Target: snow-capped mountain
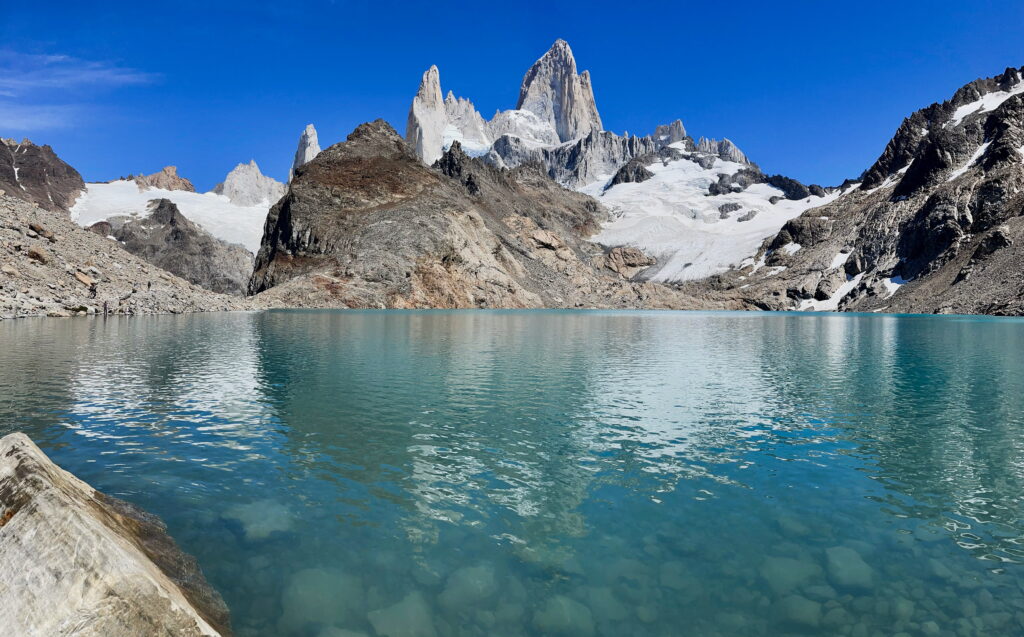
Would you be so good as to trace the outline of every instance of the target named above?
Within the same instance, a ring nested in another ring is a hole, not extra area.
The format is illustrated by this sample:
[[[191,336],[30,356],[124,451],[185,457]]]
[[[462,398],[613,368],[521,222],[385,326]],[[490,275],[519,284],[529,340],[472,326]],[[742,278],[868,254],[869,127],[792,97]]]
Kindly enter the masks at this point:
[[[145,177],[145,183],[139,183],[136,178],[121,179],[107,183],[87,183],[83,193],[69,210],[72,218],[85,228],[119,216],[146,218],[152,213],[151,200],[166,199],[173,203],[184,217],[198,225],[218,239],[241,245],[254,254],[259,248],[268,209],[280,196],[274,197],[273,192],[283,191],[283,185],[261,174],[254,162],[238,165],[218,187],[224,195],[217,192],[197,193],[182,186],[182,182],[192,184],[166,168],[158,174],[168,175],[172,172],[176,181],[158,181],[163,187],[147,185],[155,180]]]
[[[639,275],[656,281],[681,281],[723,272],[753,255],[763,240],[777,232],[787,220],[840,195],[817,188],[811,190],[788,178],[765,176],[732,141],[701,138],[695,143],[680,120],[656,128],[652,136],[619,135],[604,129],[595,101],[589,71],[579,72],[570,45],[560,39],[525,73],[515,110],[498,111],[490,121],[484,120],[468,98],[457,98],[451,91],[443,100],[438,68],[434,66],[424,73],[409,113],[406,137],[424,163],[431,164],[457,140],[468,155],[484,157],[487,162],[499,168],[512,168],[529,163],[540,163],[560,184],[592,195],[610,208],[613,216],[596,239],[608,246],[631,246],[644,251],[659,262]],[[628,166],[632,173],[627,180],[619,171]]]
[[[1024,69],[1010,68],[996,77],[973,81],[958,90],[950,100],[923,108],[905,119],[876,162],[838,200],[788,221],[746,266],[723,277],[720,286],[767,309],[781,309],[1024,314],[1024,285],[1020,276],[1024,254]]]
[[[834,200],[841,193],[803,190],[788,194],[772,184],[756,167],[738,159],[743,156],[730,144],[699,144],[695,149],[684,140],[663,148],[658,154],[634,159],[610,180],[594,182],[580,189],[603,203],[613,215],[594,240],[605,245],[627,245],[638,248],[658,261],[645,275],[649,280],[666,282],[699,279],[723,272],[755,253],[765,238],[774,234],[789,220],[809,208]]]
[[[261,206],[268,207],[278,201],[284,194],[287,189],[286,185],[268,176],[263,175],[255,161],[251,160],[248,164],[240,163],[227,175],[224,182],[217,184],[211,192],[226,196],[233,204],[244,207]]]

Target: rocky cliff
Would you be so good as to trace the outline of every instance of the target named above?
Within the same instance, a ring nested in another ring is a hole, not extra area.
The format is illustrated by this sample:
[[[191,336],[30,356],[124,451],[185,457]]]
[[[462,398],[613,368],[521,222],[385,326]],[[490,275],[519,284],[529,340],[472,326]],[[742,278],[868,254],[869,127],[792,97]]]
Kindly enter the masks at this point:
[[[946,102],[931,105],[906,118],[877,161],[832,204],[806,211],[765,242],[755,261],[711,284],[769,309],[837,309],[865,311],[1024,314],[1024,142],[1024,87],[1020,69],[1010,69],[998,76],[969,83]]]
[[[72,167],[60,159],[48,145],[38,146],[26,139],[21,142],[10,139],[1,139],[0,144],[0,188],[9,195],[35,204],[48,210],[59,210],[68,211],[85,188],[85,184],[80,174]]]
[[[589,71],[578,74],[575,58],[567,42],[560,39],[527,71],[522,83],[516,108],[532,112],[553,126],[562,142],[573,140],[603,129],[594,98]]]
[[[137,637],[143,635],[212,636],[231,634],[228,611],[221,597],[207,583],[193,558],[181,552],[159,519],[123,501],[102,494],[53,463],[24,435],[15,433],[0,439],[0,624],[8,635],[30,636],[73,635],[80,637]]]
[[[166,199],[150,201],[148,217],[113,216],[88,228],[98,235],[115,239],[123,249],[168,272],[208,290],[225,294],[244,296],[253,267],[253,255],[244,247],[219,240],[183,216],[174,203]]]
[[[265,302],[304,306],[413,308],[418,307],[695,307],[701,304],[661,285],[633,282],[629,278],[651,263],[645,256],[627,250],[607,251],[584,238],[597,230],[604,212],[592,199],[559,186],[535,165],[504,171],[467,156],[457,142],[430,168],[419,161],[415,152],[384,121],[360,125],[344,142],[324,150],[297,175],[285,197],[271,209],[249,290]]]
[[[252,305],[236,298],[213,293],[195,286],[125,251],[118,242],[83,229],[70,219],[67,213],[50,211],[6,195],[0,195],[0,319],[28,316],[70,316],[76,314],[141,314],[210,311],[248,308]]]

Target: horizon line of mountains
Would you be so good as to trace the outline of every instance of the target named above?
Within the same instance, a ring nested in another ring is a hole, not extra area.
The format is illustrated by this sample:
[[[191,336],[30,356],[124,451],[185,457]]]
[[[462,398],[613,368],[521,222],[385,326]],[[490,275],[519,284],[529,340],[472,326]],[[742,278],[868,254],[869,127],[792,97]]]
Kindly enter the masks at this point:
[[[4,139],[0,153],[0,189],[52,211],[61,211],[132,252],[207,289],[232,294],[258,294],[280,305],[360,307],[664,307],[730,309],[902,311],[1021,314],[1024,283],[1020,274],[1024,168],[1024,86],[1019,68],[965,85],[946,102],[930,105],[905,119],[878,159],[856,179],[826,188],[763,172],[731,140],[693,139],[678,119],[643,137],[604,131],[588,71],[579,72],[569,44],[559,39],[525,74],[515,107],[485,120],[467,98],[443,94],[436,65],[426,70],[411,104],[404,139],[383,120],[362,125],[345,141],[322,150],[312,123],[302,132],[286,185],[262,174],[254,161],[236,166],[208,195],[199,195],[172,165],[157,173],[89,185],[47,146]]]

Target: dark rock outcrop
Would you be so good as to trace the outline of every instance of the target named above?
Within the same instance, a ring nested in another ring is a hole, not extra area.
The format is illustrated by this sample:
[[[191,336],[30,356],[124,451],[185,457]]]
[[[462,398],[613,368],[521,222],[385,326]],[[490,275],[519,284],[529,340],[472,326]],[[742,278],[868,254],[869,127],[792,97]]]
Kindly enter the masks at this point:
[[[28,201],[48,210],[68,211],[86,186],[82,178],[76,170],[58,157],[49,145],[38,146],[26,139],[19,143],[12,139],[1,139],[0,144],[0,190],[11,196]]]
[[[98,234],[115,238],[125,250],[142,258],[154,265],[206,289],[225,294],[244,295],[252,271],[253,257],[244,247],[228,243],[216,238],[183,216],[174,203],[166,199],[157,199],[150,202],[150,216],[136,218],[119,216],[93,225],[89,229]]]
[[[786,267],[784,272],[738,273],[719,279],[714,285],[734,286],[735,293],[752,303],[794,288],[812,272],[849,277],[848,291],[839,302],[839,309],[1003,314],[1024,314],[1024,122],[1024,86],[1019,69],[1008,69],[1002,75],[970,83],[956,92],[951,100],[922,109],[907,118],[859,185],[844,183],[842,197],[788,222],[776,236],[765,241],[761,256]],[[834,277],[814,290],[816,299],[838,290]],[[774,251],[792,242],[801,246],[797,252],[778,258]]]
[[[651,178],[655,175],[646,167],[649,163],[640,158],[634,158],[621,167],[606,186],[606,189],[622,183],[641,183]]]

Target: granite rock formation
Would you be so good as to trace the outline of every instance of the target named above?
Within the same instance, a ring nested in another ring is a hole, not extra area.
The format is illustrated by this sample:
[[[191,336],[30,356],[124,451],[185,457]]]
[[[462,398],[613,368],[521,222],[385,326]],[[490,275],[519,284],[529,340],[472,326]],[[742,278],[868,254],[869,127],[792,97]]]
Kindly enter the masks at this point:
[[[228,197],[234,205],[243,206],[270,205],[276,202],[284,193],[286,189],[285,185],[270,177],[262,174],[254,159],[247,164],[241,162],[227,175],[224,182],[218,184],[213,188],[212,192]]]
[[[0,624],[8,635],[73,635],[79,637],[136,637],[141,635],[230,636],[229,612],[220,596],[207,583],[194,559],[180,551],[159,519],[128,503],[104,495],[54,464],[26,435],[17,433],[0,438]]]
[[[286,196],[271,210],[249,290],[264,302],[303,306],[405,308],[424,307],[680,307],[701,305],[665,286],[632,282],[609,264],[606,250],[584,239],[597,229],[604,212],[592,199],[559,186],[536,164],[503,171],[466,155],[457,142],[430,169],[386,122],[380,120],[359,126],[345,142],[326,149],[294,179]],[[636,267],[636,257],[611,259],[619,269]]]
[[[189,180],[179,176],[175,166],[166,166],[158,172],[148,175],[141,175],[133,178],[138,186],[140,192],[152,189],[175,190],[179,190],[191,192],[195,192],[194,186]]]
[[[35,204],[48,210],[68,211],[85,188],[85,184],[80,174],[72,167],[60,159],[48,145],[38,146],[25,138],[21,143],[7,138],[0,140],[0,188],[10,195]]]
[[[168,272],[208,290],[224,294],[244,296],[253,265],[253,255],[244,247],[219,240],[183,216],[174,203],[166,199],[159,199],[149,202],[149,216],[137,217],[114,216],[88,228],[101,236],[115,238],[123,249]]]
[[[424,163],[431,164],[439,158],[443,151],[443,138],[447,123],[447,118],[444,101],[442,96],[438,68],[432,65],[423,75],[408,116],[405,139]]]
[[[594,98],[589,71],[577,74],[577,65],[571,49],[566,41],[560,39],[527,71],[522,83],[516,108],[533,112],[553,126],[562,142],[573,140],[603,129]]]
[[[299,139],[297,148],[293,163],[289,173],[289,182],[298,169],[313,159],[321,151],[318,141],[317,131],[311,122],[305,128]]]

